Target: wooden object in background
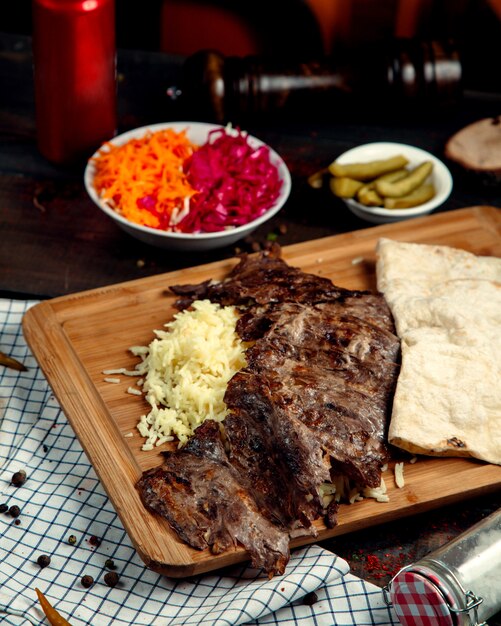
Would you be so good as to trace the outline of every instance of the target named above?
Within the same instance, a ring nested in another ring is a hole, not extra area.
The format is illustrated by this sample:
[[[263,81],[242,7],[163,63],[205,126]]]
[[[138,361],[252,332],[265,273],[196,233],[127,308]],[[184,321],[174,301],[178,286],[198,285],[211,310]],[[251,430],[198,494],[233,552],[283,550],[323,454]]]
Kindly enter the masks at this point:
[[[501,185],[501,115],[490,118],[482,119],[470,124],[457,132],[447,141],[445,148],[445,156],[458,165],[470,175],[475,175],[481,183],[489,185]]]

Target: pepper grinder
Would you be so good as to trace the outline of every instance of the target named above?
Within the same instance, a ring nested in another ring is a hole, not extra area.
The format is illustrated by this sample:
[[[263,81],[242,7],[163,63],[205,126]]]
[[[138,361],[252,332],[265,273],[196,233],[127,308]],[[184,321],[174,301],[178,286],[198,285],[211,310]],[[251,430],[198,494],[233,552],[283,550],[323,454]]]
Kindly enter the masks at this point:
[[[33,44],[35,105],[38,149],[47,159],[56,164],[67,165],[80,162],[89,156],[106,140],[110,139],[116,132],[117,121],[116,106],[116,70],[115,5],[114,0],[33,0]]]
[[[216,50],[201,50],[187,59],[184,65],[181,85],[167,89],[167,94],[173,99],[179,98],[192,115],[220,123],[253,121],[258,117],[273,115],[304,117],[309,114],[315,117],[324,114],[334,117],[342,110],[351,110],[355,104],[360,106],[364,115],[378,111],[412,115],[418,111],[434,112],[448,110],[459,102],[462,92],[462,71],[459,50],[453,41],[394,40],[386,44],[360,48],[328,57],[305,61],[254,56],[240,57],[225,57]]]

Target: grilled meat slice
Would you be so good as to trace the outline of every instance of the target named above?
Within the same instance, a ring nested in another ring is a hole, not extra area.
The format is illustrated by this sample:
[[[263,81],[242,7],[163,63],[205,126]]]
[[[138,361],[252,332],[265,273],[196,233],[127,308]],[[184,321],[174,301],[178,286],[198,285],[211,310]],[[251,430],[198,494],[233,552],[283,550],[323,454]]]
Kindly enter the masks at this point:
[[[248,306],[252,304],[268,304],[276,302],[292,301],[312,303],[338,298],[342,296],[360,292],[352,292],[336,287],[329,279],[305,272],[290,266],[280,258],[280,246],[274,246],[271,250],[255,256],[242,255],[238,264],[234,267],[225,280],[220,282],[206,281],[197,285],[176,285],[169,288],[179,297],[176,302],[176,308],[183,309],[189,307],[194,300],[205,298],[223,305]]]
[[[376,487],[380,484],[381,468],[389,456],[384,443],[385,405],[376,402],[376,395],[361,391],[349,382],[353,374],[350,361],[344,362],[344,357],[329,371],[310,362],[283,357],[278,362],[269,351],[269,366],[249,374],[255,387],[272,389],[274,410],[272,414],[273,434],[278,446],[283,448],[282,454],[293,480],[303,484],[306,497],[315,497],[316,490],[321,483],[330,480],[328,471],[321,472],[323,466],[321,460],[326,452],[356,483]],[[229,394],[228,398],[231,408],[235,401]]]
[[[392,317],[382,296],[374,294],[362,294],[357,297],[305,306],[301,304],[291,302],[275,304],[268,307],[252,307],[239,318],[237,325],[237,331],[243,341],[255,341],[265,337],[269,341],[285,337],[292,345],[311,346],[323,353],[333,348],[346,351],[364,361],[389,361],[395,363],[399,361],[400,344],[394,332]],[[364,316],[363,302],[367,302],[367,310],[373,309],[372,314]]]
[[[238,474],[228,461],[222,441],[218,424],[209,419],[202,424],[183,449],[166,453],[163,465],[145,472],[137,484],[142,500],[147,507],[163,516],[185,542],[200,550],[209,547],[213,553],[219,553],[236,546],[238,542],[248,550],[253,564],[258,567],[262,567],[271,575],[283,573],[289,557],[289,536],[260,513],[252,495],[242,484]]]
[[[260,410],[260,399],[266,397],[268,409],[266,418],[273,432],[274,441],[289,464],[295,480],[302,479],[305,497],[316,503],[318,484],[329,479],[321,459],[328,453],[336,466],[358,483],[369,486],[379,486],[381,467],[386,461],[388,454],[385,444],[387,416],[398,371],[399,342],[396,336],[359,318],[341,313],[344,309],[335,302],[310,306],[294,303],[277,304],[240,324],[239,329],[245,339],[256,339],[255,345],[246,351],[248,366],[230,381],[225,397],[226,404],[233,411],[252,413]],[[294,440],[302,442],[300,448],[302,455],[308,446],[311,458],[288,454]],[[256,326],[267,330],[257,339]],[[295,493],[302,493],[299,484]]]
[[[322,514],[322,504],[316,488],[329,478],[329,467],[322,457],[322,452],[317,443],[309,437],[302,423],[282,422],[266,379],[247,369],[236,374],[228,386],[225,400],[232,413],[225,419],[225,433],[229,447],[229,459],[254,495],[264,515],[277,524],[288,529],[291,536],[316,535],[316,530],[311,522]]]
[[[333,501],[325,511],[320,487],[336,473],[346,475],[360,485],[375,487],[380,485],[381,469],[389,455],[385,444],[387,421],[399,367],[399,341],[395,334],[392,316],[382,295],[338,288],[329,280],[288,266],[279,256],[279,247],[270,252],[242,257],[225,281],[171,287],[179,297],[176,304],[182,310],[196,299],[207,298],[215,302],[240,306],[242,314],[236,329],[243,340],[254,343],[246,352],[247,365],[230,380],[224,399],[230,411],[224,423],[224,446],[217,425],[206,421],[183,449],[166,454],[163,467],[146,472],[138,485],[145,504],[166,517],[183,540],[199,549],[210,545],[213,551],[225,550],[239,542],[248,549],[254,564],[265,568],[272,575],[283,570],[288,558],[288,537],[316,533],[313,521],[324,514],[328,527],[336,524],[338,505]]]

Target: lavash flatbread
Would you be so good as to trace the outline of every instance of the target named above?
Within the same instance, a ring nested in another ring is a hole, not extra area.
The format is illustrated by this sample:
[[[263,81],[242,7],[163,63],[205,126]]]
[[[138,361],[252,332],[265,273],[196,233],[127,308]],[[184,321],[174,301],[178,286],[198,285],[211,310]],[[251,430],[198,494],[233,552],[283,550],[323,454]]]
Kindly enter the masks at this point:
[[[396,242],[382,238],[377,245],[377,285],[391,308],[402,347],[402,365],[396,388],[389,431],[389,442],[410,452],[439,456],[469,456],[501,465],[501,259],[493,257],[480,257],[465,251],[448,247]]]

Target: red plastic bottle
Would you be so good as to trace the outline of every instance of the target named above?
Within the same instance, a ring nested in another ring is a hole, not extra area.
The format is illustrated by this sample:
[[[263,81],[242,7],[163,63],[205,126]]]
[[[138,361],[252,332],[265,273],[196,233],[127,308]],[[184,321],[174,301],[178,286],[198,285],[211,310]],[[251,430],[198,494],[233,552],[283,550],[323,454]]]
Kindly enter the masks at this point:
[[[79,162],[89,156],[102,142],[111,138],[116,132],[117,121],[116,78],[115,0],[33,0],[33,43],[35,98],[38,146],[41,153],[49,160],[58,164],[70,164]]]

